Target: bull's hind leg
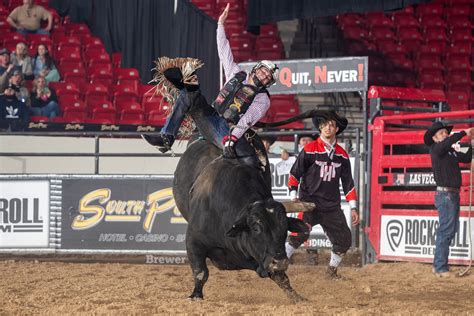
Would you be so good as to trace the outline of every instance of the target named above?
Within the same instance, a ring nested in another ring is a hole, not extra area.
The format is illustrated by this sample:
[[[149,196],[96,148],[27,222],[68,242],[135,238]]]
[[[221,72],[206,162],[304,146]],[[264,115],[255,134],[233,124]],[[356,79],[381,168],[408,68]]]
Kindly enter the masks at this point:
[[[209,273],[206,262],[206,249],[200,245],[196,242],[193,242],[193,239],[188,232],[186,242],[188,259],[190,263],[193,275],[194,281],[194,289],[192,293],[188,298],[194,300],[197,299],[203,299],[203,288],[208,279]]]
[[[288,277],[284,271],[279,271],[271,274],[270,277],[279,287],[283,289],[286,295],[295,303],[303,301],[307,300],[306,299],[298,294],[295,290],[291,287],[290,282]]]

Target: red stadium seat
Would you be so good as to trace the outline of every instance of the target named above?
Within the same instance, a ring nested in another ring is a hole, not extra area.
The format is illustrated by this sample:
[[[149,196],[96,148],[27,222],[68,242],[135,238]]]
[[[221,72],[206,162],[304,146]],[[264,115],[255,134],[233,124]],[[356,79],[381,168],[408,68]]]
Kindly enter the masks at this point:
[[[418,69],[422,70],[429,69],[440,70],[444,70],[444,67],[439,57],[435,56],[434,56],[430,58],[426,58],[418,60],[416,64],[418,68]]]
[[[49,122],[49,117],[45,116],[31,116],[30,118],[30,122],[42,123]]]
[[[421,21],[420,25],[424,30],[432,28],[437,29],[445,29],[446,27],[446,21],[444,20],[439,16],[425,16]]]
[[[469,4],[457,4],[446,8],[445,11],[445,12],[447,19],[449,19],[453,16],[457,16],[458,17],[462,16],[469,17],[469,16],[471,12],[471,8]]]
[[[253,50],[254,48],[254,42],[255,40],[249,35],[238,35],[240,36],[236,36],[229,39],[229,43],[233,51],[238,50]]]
[[[111,99],[115,105],[115,106],[118,110],[119,108],[117,104],[119,102],[123,103],[124,102],[138,102],[139,98],[135,88],[133,85],[114,85],[109,88],[110,92]]]
[[[26,38],[23,35],[16,32],[6,32],[2,34],[2,40],[0,41],[9,41],[18,43],[19,42],[27,42]]]
[[[472,30],[470,29],[457,29],[455,33],[450,34],[450,41],[453,43],[463,42],[467,42],[472,43]]]
[[[163,111],[159,110],[151,110],[147,115],[147,119],[146,121],[148,125],[157,126],[162,126],[165,124],[167,117],[166,115]]]
[[[107,86],[107,87],[113,84],[113,77],[111,73],[107,70],[103,69],[92,68],[94,69],[90,69],[89,78],[90,83],[98,83]]]
[[[382,14],[374,13],[367,13],[366,16],[366,21],[368,25],[372,28],[376,27],[387,27],[392,28],[394,24],[392,20],[393,19],[391,19],[380,12]]]
[[[347,27],[355,26],[360,27],[365,27],[365,18],[358,14],[344,14],[336,16],[336,20],[339,26],[343,29]]]
[[[84,46],[85,47],[89,46],[90,47],[104,46],[102,40],[98,37],[90,36],[92,37],[86,37],[82,38],[82,43]]]
[[[80,50],[78,47],[64,47],[59,49],[57,49],[54,54],[54,57],[59,63],[60,64],[64,62],[77,62],[82,61]]]
[[[86,120],[85,118],[85,123],[90,124],[103,124],[107,125],[116,123],[114,118],[87,118]]]
[[[72,103],[67,104],[67,105],[62,107],[63,117],[66,118],[70,118],[74,119],[85,120],[87,116],[87,108],[83,101],[79,100],[77,100]]]
[[[27,41],[31,43],[32,42],[37,42],[41,43],[52,44],[52,40],[51,39],[48,35],[36,34],[28,34],[26,37]]]
[[[69,34],[73,35],[74,34],[79,34],[90,33],[90,31],[87,25],[82,23],[69,23],[67,24],[66,25],[66,30]]]
[[[420,33],[417,28],[413,27],[400,27],[398,33],[398,37],[401,44],[405,46],[406,50],[411,52],[416,51],[416,49],[420,46],[422,39],[422,37]]]
[[[456,30],[461,29],[461,30],[468,29],[472,29],[473,26],[469,19],[469,17],[463,16],[453,16],[452,19],[448,19],[448,27],[451,33],[454,33]]]
[[[458,69],[459,70],[471,70],[471,67],[470,58],[466,56],[467,57],[463,57],[462,56],[458,57],[454,57],[450,59],[448,59],[446,64],[447,66],[447,68],[454,70]]]
[[[129,104],[124,104],[121,109],[118,109],[119,113],[119,118],[121,121],[126,120],[144,120],[144,112],[140,104],[136,103],[127,103]]]
[[[99,84],[86,84],[81,86],[85,102],[90,106],[90,103],[97,101],[97,102],[108,101],[109,96],[107,87],[103,85]]]
[[[171,110],[170,107],[169,103],[164,100],[161,96],[153,96],[155,97],[148,98],[144,97],[142,100],[142,107],[145,111],[145,113],[148,113],[152,111],[158,111],[166,112],[166,113]]]
[[[446,43],[448,38],[444,29],[439,30],[435,29],[430,29],[426,31],[424,36],[425,42],[429,44],[433,42],[439,42]]]
[[[92,118],[99,119],[107,119],[111,121],[113,124],[115,121],[116,115],[116,111],[112,103],[108,101],[104,101],[97,104],[92,108]]]
[[[81,42],[78,36],[73,36],[63,35],[61,34],[58,38],[54,40],[54,43],[58,51],[62,50],[67,47],[71,47],[74,48],[79,51],[81,50]]]
[[[77,101],[80,101],[80,96],[78,95],[58,95],[58,103],[61,109],[62,109],[73,104]]]
[[[405,27],[414,27],[418,28],[419,24],[418,20],[412,15],[394,15],[394,24],[397,29],[400,27],[404,26]]]
[[[63,80],[67,82],[71,82],[76,84],[78,86],[88,82],[88,80],[85,72],[83,68],[77,68],[79,69],[74,69],[74,71],[70,72],[67,71],[62,74]]]
[[[117,68],[115,69],[114,70],[114,79],[117,84],[133,85],[135,88],[135,92],[138,87],[138,86],[140,79],[139,73],[137,69],[133,68]]]
[[[419,4],[416,10],[416,14],[420,17],[430,16],[431,15],[440,16],[444,13],[443,5],[439,3],[431,3],[427,4]]]
[[[468,110],[469,108],[469,95],[467,92],[453,91],[447,91],[446,95],[447,99],[447,102],[450,107],[451,110]]]
[[[471,78],[468,76],[453,75],[449,75],[446,80],[448,84],[447,88],[451,91],[468,91],[470,92],[472,88],[472,85]]]
[[[346,27],[348,28],[344,28],[344,37],[348,39],[353,39],[357,40],[370,38],[369,37],[369,35],[368,31],[360,27]]]
[[[10,32],[11,26],[5,21],[7,20],[0,20],[0,32],[5,33]]]
[[[80,95],[80,92],[77,84],[66,82],[49,82],[49,87],[53,88],[58,96],[61,95]]]
[[[446,50],[446,58],[449,59],[457,57],[468,57],[470,56],[472,51],[472,47],[470,43],[468,42],[459,42],[448,46]]]
[[[85,123],[85,120],[82,119],[78,117],[55,117],[50,121],[57,123],[67,123],[80,124]]]
[[[150,98],[154,96],[155,90],[155,85],[147,84],[145,85],[139,84],[137,89],[137,93],[140,101],[142,104],[143,106],[143,99],[146,98]]]
[[[122,54],[119,52],[116,52],[112,53],[112,63],[114,68],[120,68],[121,64]]]

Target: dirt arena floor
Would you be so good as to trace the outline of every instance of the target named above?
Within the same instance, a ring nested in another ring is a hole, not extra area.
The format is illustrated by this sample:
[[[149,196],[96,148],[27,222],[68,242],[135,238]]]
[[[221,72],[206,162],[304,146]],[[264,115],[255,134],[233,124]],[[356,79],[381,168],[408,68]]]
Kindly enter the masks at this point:
[[[360,267],[352,265],[339,268],[345,279],[340,281],[328,280],[324,275],[325,265],[310,265],[294,264],[289,267],[288,274],[294,288],[308,301],[294,305],[271,280],[259,278],[253,271],[220,271],[210,266],[210,278],[204,290],[205,299],[201,301],[190,301],[186,299],[192,290],[192,280],[189,265],[167,265],[127,263],[83,263],[13,260],[3,258],[0,262],[1,279],[0,292],[1,299],[0,314],[22,314],[105,313],[116,314],[143,313],[244,314],[343,314],[359,315],[387,313],[406,314],[439,314],[474,315],[474,271],[468,277],[449,279],[439,279],[432,275],[430,264],[406,263],[381,263]]]

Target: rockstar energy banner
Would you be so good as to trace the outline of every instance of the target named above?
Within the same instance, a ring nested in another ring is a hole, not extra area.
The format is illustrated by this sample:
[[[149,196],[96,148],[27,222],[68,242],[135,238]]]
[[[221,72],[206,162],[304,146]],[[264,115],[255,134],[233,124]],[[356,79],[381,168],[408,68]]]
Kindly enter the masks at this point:
[[[436,234],[439,226],[438,217],[434,216],[382,216],[381,227],[381,236],[380,251],[381,259],[387,258],[392,259],[395,257],[404,258],[419,259],[423,261],[427,259],[432,260],[436,246]],[[469,260],[470,256],[469,237],[469,218],[460,217],[459,228],[450,246],[450,250],[449,259],[460,261]],[[474,218],[471,218],[471,226],[474,226]]]
[[[74,179],[68,180],[63,180],[62,249],[142,250],[185,250],[185,242],[186,222],[175,205],[172,193],[172,179]]]
[[[353,91],[366,91],[368,87],[368,61],[367,57],[346,57],[344,58],[312,59],[298,60],[285,60],[273,61],[280,69],[278,78],[276,84],[269,88],[270,94],[310,94],[326,92]],[[249,72],[256,63],[241,63],[240,65],[245,71]]]

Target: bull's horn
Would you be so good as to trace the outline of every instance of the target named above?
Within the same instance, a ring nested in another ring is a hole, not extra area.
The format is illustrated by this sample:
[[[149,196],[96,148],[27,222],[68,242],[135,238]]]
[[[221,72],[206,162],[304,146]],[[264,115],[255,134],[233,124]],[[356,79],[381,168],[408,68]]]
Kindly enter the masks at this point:
[[[312,210],[317,206],[313,203],[309,202],[295,201],[297,202],[289,201],[285,201],[281,203],[284,205],[284,206],[287,213],[303,212],[307,212]]]

